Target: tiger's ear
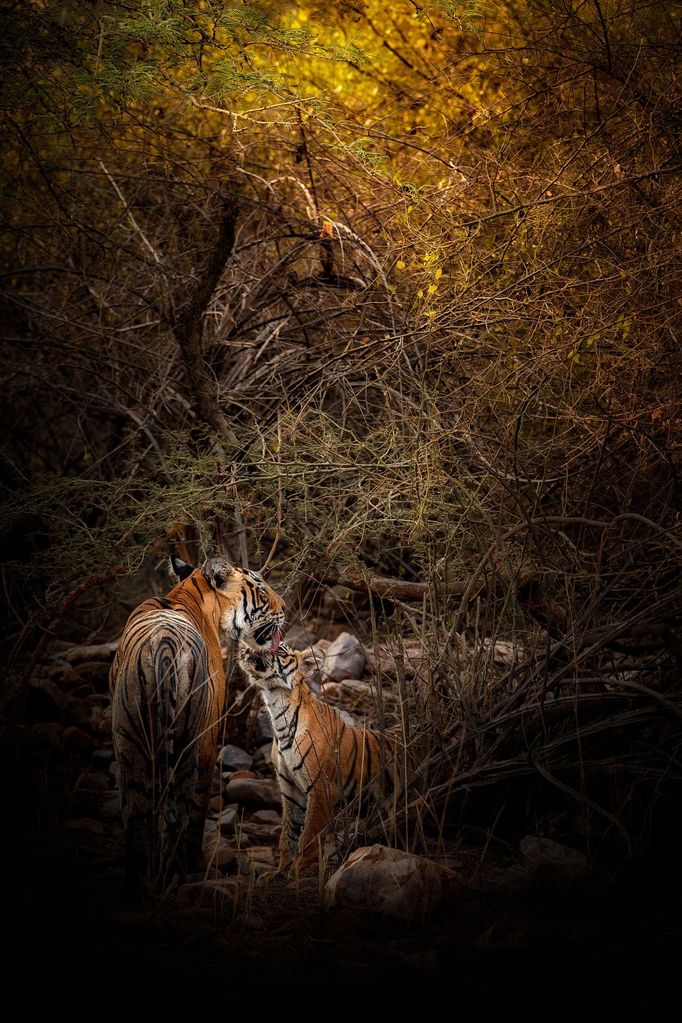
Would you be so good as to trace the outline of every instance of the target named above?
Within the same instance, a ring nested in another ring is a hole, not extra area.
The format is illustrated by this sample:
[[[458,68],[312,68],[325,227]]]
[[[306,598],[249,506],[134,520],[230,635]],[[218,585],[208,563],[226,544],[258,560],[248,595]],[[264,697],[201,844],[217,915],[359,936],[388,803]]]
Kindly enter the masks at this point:
[[[234,574],[235,569],[227,559],[222,557],[210,559],[204,564],[203,571],[208,583],[215,589],[223,589],[227,582],[230,576]]]
[[[194,567],[181,559],[171,552],[170,559],[170,574],[179,581],[183,581],[185,579],[194,571]]]

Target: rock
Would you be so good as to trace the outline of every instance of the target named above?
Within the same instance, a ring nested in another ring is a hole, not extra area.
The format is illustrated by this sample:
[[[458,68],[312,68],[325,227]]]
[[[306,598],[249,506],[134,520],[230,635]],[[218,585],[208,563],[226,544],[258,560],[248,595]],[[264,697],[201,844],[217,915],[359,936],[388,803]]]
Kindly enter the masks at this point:
[[[30,747],[41,750],[59,750],[63,741],[66,745],[66,733],[69,729],[64,729],[64,726],[56,722],[47,722],[49,723],[37,724],[28,727],[25,732],[25,737]]]
[[[258,779],[259,775],[255,772],[250,770],[246,770],[242,771],[238,771],[230,772],[225,774],[225,782],[228,783],[233,780],[242,779]]]
[[[281,824],[260,824],[247,821],[242,823],[240,830],[240,841],[243,845],[243,839],[248,837],[248,845],[262,846],[265,845],[276,845],[281,834]]]
[[[238,883],[234,880],[212,880],[200,880],[193,883],[180,885],[176,891],[175,896],[178,905],[190,907],[198,905],[212,905],[216,910],[232,912],[237,902],[239,891]],[[212,934],[216,933],[212,928]]]
[[[240,866],[243,872],[255,874],[257,876],[266,872],[271,872],[275,866],[275,850],[269,846],[256,846],[248,848],[244,851],[240,858]]]
[[[269,712],[265,709],[261,709],[257,715],[254,724],[254,744],[259,747],[266,743],[271,743],[274,737],[274,733],[271,718]]]
[[[231,779],[225,788],[225,799],[230,803],[236,803],[249,807],[262,807],[276,809],[281,806],[281,798],[277,782],[260,779],[240,778],[238,779]]]
[[[258,861],[270,867],[274,865],[275,861],[275,850],[270,846],[255,846],[248,849],[246,853],[246,858],[251,861]]]
[[[77,672],[74,668],[68,665],[60,665],[50,671],[48,677],[50,681],[56,684],[63,690],[73,690],[83,685],[83,676]]]
[[[219,815],[217,823],[218,830],[224,834],[233,834],[240,815],[237,803],[232,803],[222,809]]]
[[[117,793],[112,793],[101,800],[98,807],[99,816],[105,819],[117,819],[121,816],[120,797]]]
[[[211,796],[208,806],[208,813],[211,815],[218,815],[224,807],[224,801],[221,794]]]
[[[299,650],[303,650],[313,645],[316,641],[316,637],[311,631],[301,624],[294,624],[289,628],[284,637],[284,642],[292,649]]]
[[[54,683],[44,679],[30,679],[28,683],[26,706],[27,717],[30,722],[63,721],[68,715],[69,704],[73,701]]]
[[[108,772],[113,759],[113,749],[96,749],[92,754],[91,760],[92,760],[93,769]]]
[[[217,841],[213,840],[205,840],[203,844],[203,851],[207,861],[208,866],[214,868],[222,873],[226,873],[235,866],[237,859],[235,851],[225,839],[221,838]]]
[[[259,810],[253,813],[250,817],[250,822],[254,824],[268,825],[272,825],[276,826],[281,824],[281,816],[278,811],[265,809],[267,810]]]
[[[530,885],[528,870],[523,863],[518,862],[506,867],[484,866],[478,875],[478,888],[482,891],[505,892],[516,892],[527,891]]]
[[[107,734],[104,730],[104,717],[102,708],[97,706],[91,706],[87,718],[80,722],[85,728],[94,734]]]
[[[272,748],[271,744],[260,747],[256,754],[253,767],[262,773],[269,773],[273,763],[272,756]]]
[[[71,695],[78,701],[82,701],[95,694],[94,689],[90,684],[83,683],[79,686],[70,690]]]
[[[366,659],[364,648],[358,639],[349,633],[343,632],[335,639],[327,649],[322,672],[325,677],[335,681],[360,678],[364,670]]]
[[[261,931],[265,929],[265,924],[263,918],[257,914],[246,912],[242,912],[238,918],[240,925],[248,930]]]
[[[234,771],[249,770],[253,762],[253,756],[237,746],[228,744],[221,749],[218,758],[223,770]]]
[[[203,844],[206,844],[207,841],[211,841],[215,842],[219,840],[220,835],[217,820],[209,818],[205,821],[203,836]]]
[[[95,745],[95,741],[92,736],[75,726],[68,726],[63,733],[63,739],[66,748],[76,753],[83,754],[90,753]]]
[[[111,642],[102,644],[77,646],[72,647],[64,653],[64,658],[68,663],[73,665],[91,661],[105,661],[110,663],[113,659],[114,655],[119,644],[119,638]]]
[[[544,837],[528,835],[520,841],[520,851],[523,859],[532,872],[532,879],[537,883],[546,882],[569,883],[582,879],[588,872],[589,866],[587,857],[581,852]]]
[[[411,923],[422,923],[438,914],[450,911],[458,906],[463,897],[464,885],[462,878],[454,871],[425,858],[379,845],[357,849],[325,885],[323,900],[326,909],[340,908],[372,913]]]
[[[111,708],[101,708],[101,718],[97,726],[96,731],[98,735],[106,739],[112,738],[113,730]]]
[[[64,821],[63,825],[64,829],[86,831],[98,835],[103,834],[105,829],[101,822],[90,818],[80,818],[78,819],[71,819]]]
[[[108,691],[110,663],[102,661],[88,661],[80,664],[74,669],[76,674],[80,677],[82,683],[88,683],[94,688],[100,691]]]
[[[84,699],[73,697],[71,698],[66,698],[66,704],[62,712],[62,718],[69,723],[81,728],[90,730],[89,722],[93,708]]]
[[[48,648],[49,652],[43,655],[43,659],[56,660],[73,647],[73,641],[58,639],[54,638],[50,643]]]
[[[95,770],[86,772],[82,775],[79,783],[82,788],[86,790],[96,790],[108,789],[111,787],[112,779],[109,773],[104,773]]]
[[[355,680],[345,679],[338,682],[330,681],[324,682],[321,687],[321,695],[326,700],[344,705],[354,711],[369,714],[378,709],[379,693],[375,685]],[[398,702],[398,696],[389,690],[381,690],[381,699],[385,709],[393,709]]]
[[[383,645],[366,649],[367,664],[374,675],[386,674],[392,677],[397,677],[403,668],[407,678],[412,678],[423,665],[427,655],[425,649],[420,641],[407,641],[402,646],[395,648]]]

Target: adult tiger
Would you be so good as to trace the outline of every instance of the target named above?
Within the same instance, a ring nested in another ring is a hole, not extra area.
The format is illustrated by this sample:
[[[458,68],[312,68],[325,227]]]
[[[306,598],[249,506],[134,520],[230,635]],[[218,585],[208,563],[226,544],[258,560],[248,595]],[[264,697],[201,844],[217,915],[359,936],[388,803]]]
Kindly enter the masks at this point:
[[[302,655],[281,644],[276,651],[256,651],[240,643],[238,659],[240,666],[250,681],[262,690],[274,729],[273,760],[281,789],[283,821],[280,842],[279,871],[291,865],[295,871],[316,862],[325,832],[339,806],[357,798],[360,809],[368,796],[384,801],[396,797],[400,789],[397,756],[398,737],[347,724],[339,710],[319,700],[310,688],[301,669]]]
[[[166,888],[174,874],[200,866],[203,833],[226,694],[226,680],[221,651],[221,639],[243,639],[265,650],[277,651],[284,618],[282,600],[258,573],[233,567],[224,557],[213,558],[198,569],[171,555],[171,569],[178,582],[165,597],[147,599],[132,612],[126,624],[110,672],[114,750],[117,763],[125,837],[128,882],[133,888],[145,883],[154,892]]]

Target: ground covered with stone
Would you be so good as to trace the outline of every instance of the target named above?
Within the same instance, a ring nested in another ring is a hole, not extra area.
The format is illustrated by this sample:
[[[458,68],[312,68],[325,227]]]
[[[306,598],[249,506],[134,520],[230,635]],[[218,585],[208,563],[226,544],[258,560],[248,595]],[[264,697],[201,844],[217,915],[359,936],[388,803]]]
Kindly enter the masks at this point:
[[[30,727],[7,736],[8,758],[22,765],[6,879],[6,914],[13,937],[8,958],[8,976],[39,970],[41,978],[77,973],[82,981],[115,976],[122,987],[166,977],[176,981],[232,979],[248,985],[252,998],[299,982],[328,992],[343,982],[343,992],[420,990],[503,1006],[522,997],[551,997],[561,1006],[602,1003],[651,1008],[674,977],[682,940],[680,892],[675,872],[656,873],[635,863],[595,864],[581,850],[580,835],[550,836],[547,822],[515,834],[475,824],[441,829],[409,852],[377,842],[342,855],[331,839],[323,867],[298,877],[274,876],[281,823],[279,791],[270,766],[271,731],[266,713],[253,706],[246,748],[228,742],[218,755],[204,845],[206,870],[178,883],[166,896],[140,905],[122,894],[122,835],[111,738],[108,674],[114,643],[87,648],[58,644],[41,655],[30,681]],[[311,677],[319,693],[349,714],[370,718],[379,651],[368,650],[347,632],[308,647]],[[306,649],[308,637],[291,634],[289,642]]]

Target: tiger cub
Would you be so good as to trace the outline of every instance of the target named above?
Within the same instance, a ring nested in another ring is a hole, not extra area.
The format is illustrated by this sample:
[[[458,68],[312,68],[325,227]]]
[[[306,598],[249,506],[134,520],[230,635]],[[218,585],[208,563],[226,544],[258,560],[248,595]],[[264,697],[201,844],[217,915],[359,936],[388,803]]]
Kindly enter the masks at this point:
[[[317,861],[326,830],[339,806],[357,797],[384,797],[398,791],[396,737],[381,734],[366,728],[347,724],[338,710],[318,699],[307,683],[300,665],[303,655],[281,644],[277,651],[255,651],[240,643],[238,661],[247,678],[261,689],[274,728],[273,761],[281,789],[283,822],[280,843],[279,870],[283,871],[290,863],[295,871]]]
[[[259,648],[276,652],[284,619],[284,603],[258,573],[233,567],[225,558],[213,558],[197,569],[173,556],[170,565],[178,582],[165,597],[147,599],[132,612],[124,629],[110,672],[114,753],[116,757],[126,846],[126,879],[129,887],[163,891],[176,874],[201,865],[202,838],[226,696],[226,681],[220,640],[245,638]]]

